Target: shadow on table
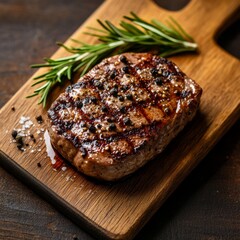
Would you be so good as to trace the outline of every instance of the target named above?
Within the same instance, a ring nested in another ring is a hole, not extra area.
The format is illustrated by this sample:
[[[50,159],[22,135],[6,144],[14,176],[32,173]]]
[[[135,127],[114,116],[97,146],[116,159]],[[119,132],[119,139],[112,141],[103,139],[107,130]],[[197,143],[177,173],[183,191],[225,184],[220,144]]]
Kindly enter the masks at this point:
[[[218,181],[219,177],[221,180],[225,178],[222,174],[220,169],[228,167],[228,154],[231,153],[238,143],[239,139],[238,133],[240,132],[240,124],[236,123],[226,135],[197,167],[182,183],[178,188],[170,197],[167,201],[146,225],[135,238],[135,240],[142,240],[149,239],[147,240],[160,239],[178,239],[181,235],[181,239],[187,239],[183,237],[193,237],[197,235],[196,229],[204,226],[196,226],[196,223],[203,224],[211,223],[211,206],[204,206],[203,208],[205,198],[209,198],[213,197],[213,202],[219,203],[225,199],[218,199],[227,194],[221,193],[222,189],[215,189],[216,185],[211,182]],[[181,227],[184,224],[189,226],[189,233],[183,233]],[[200,211],[205,208],[209,208],[209,213],[207,216],[205,212]],[[205,223],[200,222],[203,218],[205,216]],[[223,173],[231,173],[229,169]],[[200,205],[198,209],[196,213],[196,205]],[[204,188],[205,184],[212,187]],[[209,203],[208,199],[205,203]],[[229,142],[234,144],[228,144]],[[225,177],[229,178],[229,175]]]

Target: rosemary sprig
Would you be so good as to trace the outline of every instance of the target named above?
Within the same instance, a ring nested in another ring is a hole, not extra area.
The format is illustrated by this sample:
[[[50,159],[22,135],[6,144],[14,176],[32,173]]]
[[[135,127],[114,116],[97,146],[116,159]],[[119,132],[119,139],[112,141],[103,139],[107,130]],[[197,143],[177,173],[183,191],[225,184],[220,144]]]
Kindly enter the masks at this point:
[[[108,21],[97,20],[101,27],[101,29],[89,27],[90,32],[86,32],[86,34],[97,37],[100,43],[92,45],[75,40],[73,40],[81,45],[78,47],[68,47],[60,43],[57,44],[74,55],[62,58],[56,59],[45,58],[45,63],[32,65],[33,68],[40,68],[47,67],[49,71],[33,79],[37,81],[32,86],[44,83],[43,85],[34,91],[34,93],[27,98],[40,95],[41,97],[38,103],[43,105],[45,108],[48,95],[51,90],[56,84],[64,82],[66,79],[71,80],[75,72],[81,69],[81,75],[83,75],[96,64],[100,62],[103,58],[128,51],[136,51],[141,52],[154,50],[159,53],[160,56],[166,57],[177,53],[191,51],[196,51],[198,46],[194,41],[173,18],[170,18],[167,26],[157,20],[152,20],[151,22],[147,22],[140,18],[135,13],[131,12],[130,16],[123,16],[127,21],[120,21],[120,27],[117,27]]]

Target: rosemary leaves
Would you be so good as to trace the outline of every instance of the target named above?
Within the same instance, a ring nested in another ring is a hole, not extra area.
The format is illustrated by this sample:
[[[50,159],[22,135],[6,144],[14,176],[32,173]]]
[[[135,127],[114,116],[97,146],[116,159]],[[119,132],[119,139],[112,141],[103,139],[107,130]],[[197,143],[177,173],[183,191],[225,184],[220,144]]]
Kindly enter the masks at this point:
[[[151,22],[147,22],[136,15],[135,13],[131,12],[130,16],[123,16],[127,21],[122,20],[118,28],[109,21],[104,21],[97,20],[101,28],[98,29],[89,27],[90,32],[85,33],[97,37],[100,43],[93,45],[74,40],[81,45],[78,47],[69,47],[59,43],[57,44],[73,54],[70,56],[57,59],[46,58],[45,63],[32,65],[33,68],[39,68],[48,67],[48,72],[34,78],[35,83],[32,86],[38,85],[43,83],[43,85],[36,89],[32,95],[28,96],[28,98],[35,96],[40,95],[40,99],[38,103],[43,105],[45,108],[48,95],[52,88],[57,84],[73,78],[73,74],[80,69],[81,71],[81,75],[83,75],[96,64],[100,62],[104,58],[127,51],[144,52],[154,50],[161,56],[165,57],[182,52],[196,51],[198,46],[194,41],[193,38],[186,33],[176,20],[171,17],[167,26],[157,20],[152,20]]]

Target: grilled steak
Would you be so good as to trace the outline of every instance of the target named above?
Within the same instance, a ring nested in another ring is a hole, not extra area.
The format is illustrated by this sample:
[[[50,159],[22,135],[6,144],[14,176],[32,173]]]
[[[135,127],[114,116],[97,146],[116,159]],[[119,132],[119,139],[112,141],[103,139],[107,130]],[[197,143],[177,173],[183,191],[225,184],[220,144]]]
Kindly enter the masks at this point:
[[[106,180],[116,180],[133,172],[160,153],[177,134],[194,116],[198,107],[202,90],[198,84],[184,74],[175,64],[168,60],[148,53],[124,53],[104,60],[92,69],[75,84],[68,87],[65,92],[60,95],[48,111],[49,120],[49,131],[52,144],[56,150],[79,170],[87,175]]]

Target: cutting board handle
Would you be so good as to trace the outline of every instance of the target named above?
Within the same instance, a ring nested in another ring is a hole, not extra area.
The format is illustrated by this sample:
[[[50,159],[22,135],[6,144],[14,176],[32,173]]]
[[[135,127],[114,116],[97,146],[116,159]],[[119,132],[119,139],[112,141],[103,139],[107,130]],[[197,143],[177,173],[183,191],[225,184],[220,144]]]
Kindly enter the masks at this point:
[[[212,38],[220,28],[224,26],[228,20],[236,14],[240,7],[240,0],[229,0],[231,1],[223,0],[191,0],[189,4],[181,10],[176,13],[180,15],[188,14],[186,15],[192,14],[191,18],[191,25],[196,28],[204,34]]]

